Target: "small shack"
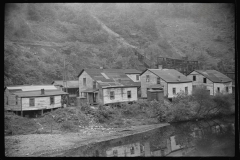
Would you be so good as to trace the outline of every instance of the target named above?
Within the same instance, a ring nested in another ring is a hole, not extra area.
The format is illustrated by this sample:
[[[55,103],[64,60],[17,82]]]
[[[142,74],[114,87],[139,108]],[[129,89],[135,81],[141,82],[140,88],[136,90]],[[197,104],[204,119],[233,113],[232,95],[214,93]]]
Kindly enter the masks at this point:
[[[21,116],[28,115],[37,115],[40,111],[42,115],[45,110],[51,110],[57,108],[63,107],[66,99],[67,99],[68,93],[59,90],[52,85],[41,85],[35,86],[31,85],[33,86],[10,86],[6,87],[4,92],[5,104],[5,110],[15,112],[16,114],[20,114]]]
[[[156,85],[152,85],[148,87],[147,88],[147,97],[148,101],[152,101],[155,100],[159,101],[163,101],[164,96],[163,93],[164,95],[163,90],[163,85],[155,84]]]

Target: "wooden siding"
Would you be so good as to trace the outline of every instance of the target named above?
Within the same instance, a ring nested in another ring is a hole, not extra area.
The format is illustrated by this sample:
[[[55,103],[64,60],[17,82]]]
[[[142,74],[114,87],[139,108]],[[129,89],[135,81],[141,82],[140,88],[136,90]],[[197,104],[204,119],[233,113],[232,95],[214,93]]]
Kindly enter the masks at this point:
[[[168,83],[168,98],[172,98],[178,95],[177,94],[177,93],[184,92],[185,92],[185,87],[188,87],[188,95],[191,95],[192,93],[192,82],[188,83]],[[173,95],[173,88],[176,88],[176,95]]]
[[[84,71],[79,77],[79,96],[81,96],[81,92],[87,89],[93,88],[93,79],[88,75],[90,74],[88,74]],[[83,85],[83,78],[86,78],[86,86]]]
[[[132,87],[128,88],[107,88],[103,89],[103,103],[106,104],[111,103],[124,102],[133,101],[137,101],[137,87]],[[115,95],[114,99],[110,99],[110,91],[114,91],[114,97]],[[128,98],[127,95],[127,91],[131,91],[131,98]]]
[[[218,86],[220,88],[220,92],[224,94],[227,94],[226,89],[227,86],[229,89],[228,88],[229,92],[227,93],[231,94],[232,92],[232,82],[228,82],[226,83],[214,83],[214,95],[216,95]]]
[[[140,74],[126,74],[129,78],[135,82],[140,82]],[[139,75],[139,80],[136,79],[136,76]]]
[[[157,76],[151,72],[147,70],[144,74],[142,74],[140,79],[141,81],[141,97],[146,98],[147,96],[147,87],[151,86],[152,85],[157,84],[157,80],[158,76]],[[164,96],[167,96],[167,84],[164,80],[160,78],[160,85],[161,83],[164,87]],[[149,75],[150,79],[150,81],[148,82],[146,82],[146,75]]]

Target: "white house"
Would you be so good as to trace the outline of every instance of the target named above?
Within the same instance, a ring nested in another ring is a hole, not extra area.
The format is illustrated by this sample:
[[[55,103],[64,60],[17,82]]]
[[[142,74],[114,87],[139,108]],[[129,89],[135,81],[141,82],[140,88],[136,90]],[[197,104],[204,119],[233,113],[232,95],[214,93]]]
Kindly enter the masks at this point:
[[[141,97],[146,98],[147,96],[147,90],[153,85],[158,84],[162,86],[163,86],[163,90],[164,94],[167,98],[172,99],[173,97],[177,96],[178,93],[183,92],[187,93],[189,96],[192,92],[192,80],[189,79],[184,75],[176,70],[172,69],[146,69],[141,75]]]
[[[63,99],[66,100],[67,98],[68,93],[58,90],[55,86],[51,85],[25,85],[21,86],[8,86],[6,87],[4,92],[5,106],[5,110],[12,111],[17,113],[21,112],[22,117],[26,111],[42,111],[48,109],[52,109],[62,107],[63,103]]]
[[[128,102],[137,101],[138,97],[138,90],[140,87],[140,82],[135,82],[138,80],[131,80],[133,79],[132,72],[132,68],[129,72],[126,68],[125,70],[121,69],[83,69],[78,76],[79,80],[79,95],[82,99],[85,98],[87,102],[87,103],[92,104],[107,104],[123,102]],[[139,71],[134,71],[134,76],[138,75]]]
[[[208,90],[210,95],[216,95],[216,93],[232,93],[232,79],[231,79],[225,75],[215,70],[196,70],[187,75],[187,77],[193,81],[193,89],[196,87],[200,86],[204,86]]]

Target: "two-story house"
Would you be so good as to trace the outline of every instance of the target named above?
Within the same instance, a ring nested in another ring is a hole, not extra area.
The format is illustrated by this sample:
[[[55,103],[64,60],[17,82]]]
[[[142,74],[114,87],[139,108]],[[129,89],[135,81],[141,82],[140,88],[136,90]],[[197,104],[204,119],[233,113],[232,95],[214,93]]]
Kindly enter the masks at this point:
[[[137,82],[139,77],[137,78],[137,75],[141,72],[136,70],[120,69],[83,69],[79,74],[78,76],[79,80],[79,96],[82,97],[86,98],[87,102],[90,104],[107,104],[123,102],[128,102],[137,101],[138,97],[138,90],[140,87],[140,82]],[[133,80],[131,80],[135,78],[134,77],[137,79]]]
[[[165,96],[171,100],[173,97],[177,96],[178,93],[183,92],[184,92],[189,95],[192,93],[192,80],[189,79],[184,75],[176,70],[172,69],[146,69],[141,75],[141,96],[142,98],[146,98],[147,96],[147,90],[153,85],[159,84],[157,85],[162,86],[163,86],[163,91],[164,96]]]
[[[232,93],[232,79],[223,74],[222,73],[215,70],[196,70],[187,75],[187,77],[193,81],[193,89],[194,89],[199,86],[203,86],[208,90],[210,95],[215,95],[218,93]]]

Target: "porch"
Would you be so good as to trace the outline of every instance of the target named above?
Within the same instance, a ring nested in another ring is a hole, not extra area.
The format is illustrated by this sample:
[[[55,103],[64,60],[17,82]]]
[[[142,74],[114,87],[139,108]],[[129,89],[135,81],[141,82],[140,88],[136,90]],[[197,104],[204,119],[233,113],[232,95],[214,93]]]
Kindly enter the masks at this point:
[[[81,92],[81,97],[82,97],[86,98],[86,102],[90,105],[97,105],[98,103],[98,89],[87,89]]]

